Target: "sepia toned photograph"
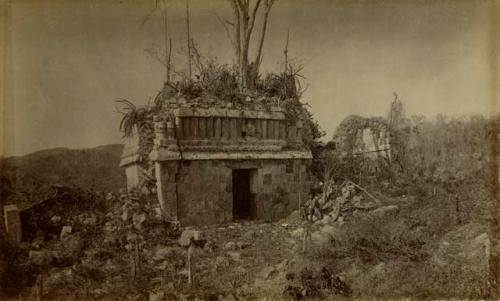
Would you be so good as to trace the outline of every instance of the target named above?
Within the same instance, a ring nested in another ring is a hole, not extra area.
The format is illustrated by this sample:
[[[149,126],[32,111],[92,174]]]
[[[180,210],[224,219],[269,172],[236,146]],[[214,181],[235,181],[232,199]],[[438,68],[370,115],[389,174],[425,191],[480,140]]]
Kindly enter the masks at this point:
[[[500,1],[493,0],[0,0],[0,301],[97,300],[157,301],[176,300],[240,301],[245,300],[500,300],[500,210],[498,203],[500,132],[500,110],[497,88],[500,83]]]

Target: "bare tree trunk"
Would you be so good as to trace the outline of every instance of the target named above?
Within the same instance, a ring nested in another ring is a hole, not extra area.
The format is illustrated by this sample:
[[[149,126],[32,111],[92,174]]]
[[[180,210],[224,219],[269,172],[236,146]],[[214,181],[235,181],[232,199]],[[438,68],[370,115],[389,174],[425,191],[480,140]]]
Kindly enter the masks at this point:
[[[171,45],[171,39],[170,41],[170,45],[169,47],[168,28],[167,15],[166,0],[163,1],[164,17],[164,30],[165,48],[166,78],[166,83],[170,83],[170,65]]]
[[[268,18],[271,8],[274,3],[275,0],[266,0],[265,6],[265,10],[264,15],[263,24],[260,37],[258,49],[256,56],[255,63],[255,71],[258,75],[258,71],[261,63],[262,53],[263,46],[265,38],[267,28]],[[287,35],[287,46],[288,44],[288,33]]]
[[[190,21],[189,4],[189,0],[186,0],[186,12],[187,32],[187,37],[188,57],[188,72],[189,80],[193,79],[192,78],[191,56],[191,46]]]
[[[241,40],[240,35],[241,37],[240,26],[241,22],[240,19],[240,15],[238,7],[237,0],[229,0],[230,3],[233,9],[234,16],[233,21],[234,19],[234,43],[235,53],[236,63],[238,67],[240,66],[241,62],[240,60],[241,56]]]
[[[172,41],[170,37],[169,40],[169,46],[167,62],[167,83],[171,82],[170,81],[171,67],[171,61],[172,45]]]
[[[240,15],[241,22],[240,35],[241,42],[240,63],[239,69],[240,75],[240,87],[241,91],[246,91],[248,87],[248,63],[249,65],[248,58],[248,52],[250,37],[248,34],[249,21],[249,17],[248,12],[249,7],[248,3],[244,3],[240,6],[242,7]]]
[[[284,72],[286,76],[288,73],[288,53],[289,35],[289,30],[287,30],[287,34],[286,43],[284,51],[284,62],[285,68]]]

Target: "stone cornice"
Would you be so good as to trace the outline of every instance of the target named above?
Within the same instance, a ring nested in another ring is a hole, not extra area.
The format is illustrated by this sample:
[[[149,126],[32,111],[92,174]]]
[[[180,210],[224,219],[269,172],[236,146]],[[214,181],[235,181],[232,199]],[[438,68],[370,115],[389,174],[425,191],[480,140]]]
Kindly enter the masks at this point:
[[[300,150],[272,151],[239,151],[223,152],[219,151],[215,152],[195,152],[197,151],[182,152],[182,159],[180,152],[174,152],[161,149],[157,150],[153,150],[150,155],[150,159],[153,161],[188,160],[244,160],[267,159],[281,159],[279,160],[288,159],[312,159],[312,153],[309,151]]]
[[[202,109],[204,108],[178,108],[172,110],[175,116],[180,117],[217,117],[238,118],[261,119],[280,120],[284,120],[285,116],[282,109],[278,107],[274,109],[269,111],[245,110],[217,108]]]
[[[134,164],[138,162],[139,162],[140,157],[139,154],[136,153],[131,155],[126,156],[122,156],[119,167],[125,167],[129,165]]]

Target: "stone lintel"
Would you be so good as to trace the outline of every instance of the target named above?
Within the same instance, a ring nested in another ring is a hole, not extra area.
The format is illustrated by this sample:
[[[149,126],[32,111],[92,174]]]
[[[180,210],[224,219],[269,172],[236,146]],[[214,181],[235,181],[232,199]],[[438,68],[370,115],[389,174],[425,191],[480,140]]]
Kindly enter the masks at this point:
[[[178,117],[214,117],[237,118],[263,119],[284,120],[285,116],[282,110],[277,109],[270,111],[244,110],[229,109],[213,108],[208,109],[194,108],[179,108],[173,110],[174,114]]]
[[[280,151],[276,152],[268,151],[244,151],[222,152],[182,152],[182,160],[238,160],[261,159],[280,159],[284,160],[289,159],[312,159],[312,155],[310,151],[289,150],[287,151]],[[158,161],[181,160],[180,152],[176,157],[169,154],[165,154],[162,150],[154,150],[149,157],[154,161]]]
[[[125,167],[134,164],[138,162],[140,158],[139,154],[136,153],[131,155],[126,156],[122,156],[119,167]]]
[[[161,161],[181,160],[181,155],[179,151],[173,151],[166,149],[153,149],[149,155],[150,160],[155,161],[153,162]]]

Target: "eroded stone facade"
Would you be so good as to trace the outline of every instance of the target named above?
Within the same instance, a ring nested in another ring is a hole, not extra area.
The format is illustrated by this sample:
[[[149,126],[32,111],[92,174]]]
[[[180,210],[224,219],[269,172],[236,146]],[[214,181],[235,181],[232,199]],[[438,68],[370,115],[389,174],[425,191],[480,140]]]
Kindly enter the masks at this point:
[[[250,206],[249,219],[279,220],[294,210],[309,196],[309,179],[307,168],[309,160],[305,159],[283,160],[261,160],[199,160],[159,162],[157,170],[158,190],[161,201],[160,205],[169,220],[178,220],[183,225],[195,225],[233,222],[233,189],[232,176],[233,170],[249,169],[250,177]]]
[[[215,108],[174,108],[170,107],[155,118],[155,133],[154,148],[150,155],[150,160],[154,163],[158,197],[162,209],[167,220],[179,222],[183,225],[199,225],[225,223],[234,221],[235,205],[241,206],[238,202],[245,202],[247,218],[252,219],[277,220],[284,217],[295,209],[308,198],[309,190],[308,166],[312,157],[310,152],[302,145],[300,121],[292,124],[286,120],[282,108],[274,107],[268,110]],[[122,164],[126,169],[129,187],[137,185],[138,164],[134,160],[134,147],[129,145],[123,157]],[[233,185],[238,170],[247,175],[242,181],[249,181],[242,186],[248,185],[248,193],[241,195],[241,189]]]

